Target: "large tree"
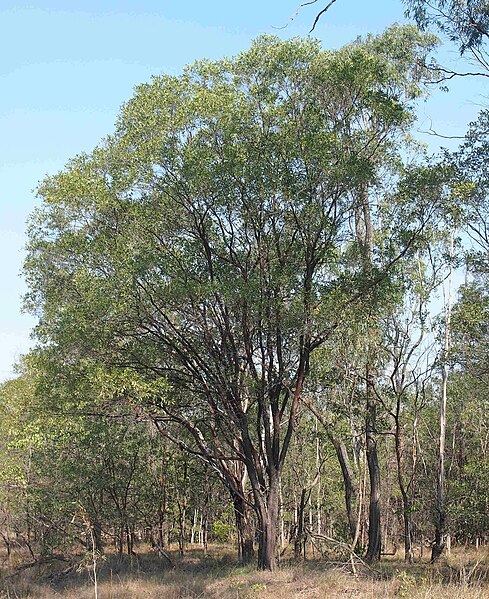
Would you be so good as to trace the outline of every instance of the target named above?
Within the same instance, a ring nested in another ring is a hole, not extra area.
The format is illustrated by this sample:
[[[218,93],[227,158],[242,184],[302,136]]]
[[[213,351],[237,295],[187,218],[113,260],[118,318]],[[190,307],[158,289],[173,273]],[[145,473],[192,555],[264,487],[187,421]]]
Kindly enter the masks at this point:
[[[69,369],[81,361],[98,363],[120,383],[116,392],[139,400],[162,431],[210,464],[232,494],[238,521],[246,524],[251,506],[258,522],[258,566],[264,569],[274,568],[280,479],[298,416],[298,407],[315,351],[340,327],[350,305],[378,300],[399,257],[410,252],[433,210],[431,203],[390,211],[401,219],[393,228],[392,242],[378,246],[369,238],[368,269],[361,262],[363,237],[357,234],[380,203],[385,205],[399,169],[403,139],[413,119],[412,103],[422,92],[423,71],[418,67],[434,40],[411,27],[393,27],[378,37],[369,37],[335,52],[321,51],[317,42],[263,37],[235,59],[197,62],[178,77],[161,76],[137,88],[135,96],[124,106],[115,133],[89,155],[78,156],[60,173],[45,180],[38,190],[44,204],[32,218],[26,273],[31,289],[28,302],[40,315],[38,338],[56,356],[60,369]],[[186,442],[172,434],[174,423],[186,431]]]

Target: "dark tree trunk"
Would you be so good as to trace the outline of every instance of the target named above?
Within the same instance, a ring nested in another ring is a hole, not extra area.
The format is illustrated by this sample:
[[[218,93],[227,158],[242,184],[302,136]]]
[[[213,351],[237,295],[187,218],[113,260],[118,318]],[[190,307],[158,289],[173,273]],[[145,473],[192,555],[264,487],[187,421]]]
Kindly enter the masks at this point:
[[[95,546],[96,551],[102,554],[104,551],[103,543],[102,538],[102,532],[101,527],[99,522],[95,522],[93,525],[93,531]]]
[[[267,570],[274,571],[276,563],[275,555],[277,536],[279,505],[278,479],[273,481],[267,497],[263,497],[259,503],[257,511],[258,523],[258,537],[259,541],[258,554],[258,570]]]
[[[357,489],[354,480],[354,474],[345,444],[343,441],[333,440],[335,449],[341,469],[343,478],[345,494],[345,503],[349,527],[352,540],[355,539],[357,522],[356,521],[356,516],[354,512],[354,506],[357,495]]]
[[[163,510],[159,512],[158,529],[158,541],[162,549],[168,545],[168,533],[169,527],[165,512]]]
[[[344,483],[345,503],[349,527],[351,535],[352,541],[355,539],[357,526],[356,517],[354,510],[354,506],[358,495],[358,490],[354,481],[355,477],[346,446],[344,442],[335,438],[328,423],[326,422],[318,408],[311,402],[303,400],[307,406],[324,428],[328,438],[334,447],[340,466]]]
[[[254,557],[253,528],[250,521],[250,517],[249,508],[244,498],[240,495],[233,493],[233,502],[235,517],[238,539],[238,559],[239,563],[244,565],[250,563]]]
[[[125,527],[126,543],[127,552],[128,556],[135,554],[134,553],[133,549],[134,543],[134,539],[133,532],[128,524],[127,523]]]
[[[309,498],[310,493],[308,493],[307,489],[302,489],[300,503],[297,514],[297,523],[295,532],[294,549],[294,557],[296,561],[300,561],[302,558],[302,550],[305,536],[304,531],[304,515],[306,504]]]
[[[376,400],[373,389],[373,374],[367,366],[367,407],[366,430],[366,448],[370,487],[369,516],[368,545],[366,556],[366,562],[371,563],[380,560],[381,552],[381,523],[380,500],[381,495],[380,486],[380,470],[377,450],[376,429]]]
[[[414,558],[413,549],[412,528],[411,515],[411,508],[410,503],[408,498],[403,498],[403,502],[404,506],[403,510],[404,528],[404,558],[406,562],[413,563]]]
[[[372,331],[374,335],[368,341],[366,371],[366,451],[369,475],[370,489],[369,516],[368,545],[366,556],[367,563],[371,563],[380,559],[381,553],[380,476],[380,470],[377,451],[376,428],[376,414],[377,400],[375,394],[374,366],[375,364],[373,339],[376,331]],[[372,275],[373,237],[374,232],[371,218],[367,184],[359,192],[358,200],[355,209],[355,220],[357,239],[362,260],[362,266],[363,274],[367,281]],[[370,331],[367,332],[370,338]]]
[[[402,430],[399,421],[400,403],[400,399],[398,399],[396,416],[395,421],[396,426],[395,433],[396,460],[398,481],[403,503],[404,542],[404,560],[412,564],[414,558],[413,551],[412,526],[412,515],[411,517],[412,507],[409,492],[410,483],[406,486],[404,480],[402,464],[403,447]],[[411,483],[414,476],[414,462],[413,464],[413,472],[411,476]]]
[[[204,550],[204,555],[207,555],[208,545],[208,516],[207,511],[206,511],[203,517],[202,525],[203,529],[202,534],[202,543]]]
[[[120,559],[122,559],[122,558],[124,551],[124,524],[122,523],[119,528],[117,537],[116,542],[117,548],[117,552]]]
[[[431,564],[438,560],[441,556],[445,548],[444,534],[445,530],[445,525],[446,515],[444,509],[437,508],[435,527],[435,539],[434,543],[432,547],[431,560]]]
[[[182,509],[179,505],[178,524],[178,539],[179,553],[182,557],[185,553],[186,535],[186,512],[185,508]]]

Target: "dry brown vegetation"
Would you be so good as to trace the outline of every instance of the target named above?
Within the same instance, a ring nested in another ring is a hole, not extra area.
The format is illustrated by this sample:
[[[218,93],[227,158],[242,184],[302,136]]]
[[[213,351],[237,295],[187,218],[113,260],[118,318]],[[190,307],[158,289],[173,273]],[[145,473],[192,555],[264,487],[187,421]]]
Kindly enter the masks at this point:
[[[458,548],[453,555],[434,566],[422,561],[408,567],[398,556],[386,559],[374,570],[359,569],[355,577],[344,564],[313,560],[298,565],[286,562],[275,572],[258,572],[252,567],[237,567],[232,554],[214,546],[206,557],[200,550],[191,550],[182,558],[172,554],[176,568],[171,569],[153,554],[142,554],[136,559],[120,561],[111,555],[98,563],[98,599],[271,599],[276,597],[295,599],[311,599],[317,597],[332,599],[361,598],[370,599],[404,597],[415,599],[489,599],[489,551],[485,548],[477,551]],[[94,586],[87,570],[82,567],[67,572],[66,562],[40,564],[24,569],[4,570],[0,599],[56,599],[94,599]]]

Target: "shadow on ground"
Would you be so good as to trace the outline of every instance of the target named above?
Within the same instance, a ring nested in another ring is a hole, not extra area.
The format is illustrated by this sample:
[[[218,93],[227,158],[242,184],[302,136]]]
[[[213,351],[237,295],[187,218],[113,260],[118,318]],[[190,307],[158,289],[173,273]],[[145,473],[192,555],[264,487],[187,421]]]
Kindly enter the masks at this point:
[[[332,560],[310,560],[297,564],[290,561],[283,562],[276,572],[257,572],[253,566],[239,567],[231,548],[213,547],[206,556],[201,549],[191,549],[181,558],[176,551],[170,552],[173,568],[161,557],[151,552],[140,552],[137,556],[120,558],[110,554],[97,562],[97,583],[98,599],[270,599],[274,597],[309,599],[315,597],[332,599],[353,597],[374,599],[394,597],[460,599],[489,599],[489,557],[486,551],[476,553],[461,551],[431,567],[426,561],[408,565],[400,558],[391,556],[372,569],[362,565],[355,567],[356,575],[352,574],[350,564]],[[0,599],[55,599],[93,599],[95,595],[94,577],[88,560],[84,564],[80,555],[71,561],[79,564],[76,569],[64,559],[48,560],[31,567],[18,567],[17,571],[3,572],[0,590]]]

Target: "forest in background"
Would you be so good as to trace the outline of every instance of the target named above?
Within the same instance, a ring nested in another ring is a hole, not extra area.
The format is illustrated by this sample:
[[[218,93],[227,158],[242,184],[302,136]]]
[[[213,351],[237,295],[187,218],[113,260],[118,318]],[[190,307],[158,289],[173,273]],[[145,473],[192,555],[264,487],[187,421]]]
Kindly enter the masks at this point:
[[[299,562],[308,556],[371,565],[400,550],[408,563],[429,556],[434,563],[451,545],[486,544],[489,527],[488,326],[487,111],[483,109],[457,151],[431,157],[412,137],[416,106],[432,88],[453,75],[430,60],[438,39],[409,25],[393,26],[378,36],[367,36],[336,51],[322,50],[317,41],[264,36],[236,58],[195,63],[178,76],[160,76],[141,86],[122,109],[115,131],[88,155],[76,156],[61,173],[45,178],[38,190],[43,206],[30,218],[25,276],[30,287],[25,306],[39,317],[36,348],[18,365],[19,376],[1,386],[0,533],[10,568],[23,556],[33,563],[78,552],[95,568],[105,553],[137,555],[140,547],[150,547],[170,566],[173,546],[183,556],[189,547],[233,543],[237,562],[272,571],[282,559]],[[428,13],[424,1],[406,3],[422,29],[437,27],[485,69],[486,10],[476,4],[438,1],[439,13]]]

